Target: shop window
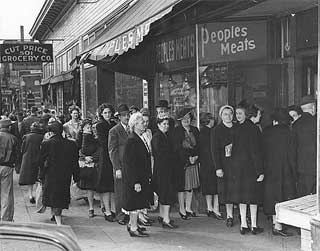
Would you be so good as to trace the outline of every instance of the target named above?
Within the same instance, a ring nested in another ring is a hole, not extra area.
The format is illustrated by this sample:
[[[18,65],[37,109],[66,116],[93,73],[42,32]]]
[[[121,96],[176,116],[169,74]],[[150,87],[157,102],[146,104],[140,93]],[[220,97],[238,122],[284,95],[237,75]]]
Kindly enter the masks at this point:
[[[172,116],[175,116],[178,110],[184,107],[192,107],[196,108],[197,104],[196,85],[196,75],[194,71],[192,72],[182,72],[169,74],[159,74],[159,100],[164,99],[169,101]]]
[[[303,72],[302,91],[302,96],[307,95],[314,95],[314,97],[317,93],[317,78],[318,74],[317,69],[317,56],[312,56],[314,57],[307,57],[303,58]]]

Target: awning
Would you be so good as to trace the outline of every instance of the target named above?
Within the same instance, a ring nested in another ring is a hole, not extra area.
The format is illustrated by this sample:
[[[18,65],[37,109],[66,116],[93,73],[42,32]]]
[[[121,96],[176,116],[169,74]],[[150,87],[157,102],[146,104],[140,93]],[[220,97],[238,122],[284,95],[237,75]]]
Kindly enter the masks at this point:
[[[69,70],[71,71],[64,72],[60,74],[53,76],[50,77],[43,80],[42,79],[41,85],[54,84],[61,82],[72,80],[74,78],[73,73],[72,75],[73,70]]]
[[[120,55],[126,52],[130,49],[133,49],[141,43],[144,37],[149,33],[151,24],[165,15],[172,11],[172,7],[183,0],[158,0],[154,1],[146,0],[139,0],[113,24],[111,28],[108,30],[89,47],[81,56],[80,63],[88,59],[95,60],[99,60],[108,56]]]

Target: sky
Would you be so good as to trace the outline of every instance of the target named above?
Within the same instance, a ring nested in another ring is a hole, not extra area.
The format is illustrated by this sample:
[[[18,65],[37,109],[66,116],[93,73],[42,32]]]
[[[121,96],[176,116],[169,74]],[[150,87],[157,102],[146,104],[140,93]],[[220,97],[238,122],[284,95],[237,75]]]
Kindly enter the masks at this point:
[[[1,11],[0,14],[0,41],[4,39],[20,39],[20,25],[24,25],[24,36],[26,40],[30,38],[29,32],[36,19],[36,18],[42,7],[45,1],[46,0],[0,0]]]

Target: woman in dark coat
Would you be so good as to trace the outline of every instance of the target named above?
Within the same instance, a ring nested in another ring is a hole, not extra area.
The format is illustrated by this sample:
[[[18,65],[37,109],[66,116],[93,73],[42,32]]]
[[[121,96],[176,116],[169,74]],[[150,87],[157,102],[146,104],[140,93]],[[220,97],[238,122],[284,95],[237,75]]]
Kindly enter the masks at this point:
[[[87,191],[87,195],[89,207],[89,216],[90,218],[94,217],[94,207],[93,209],[94,192],[96,187],[97,179],[97,165],[99,158],[98,140],[94,137],[92,127],[92,119],[86,119],[82,121],[82,122],[78,136],[79,138],[77,144],[80,148],[79,155],[80,179],[77,185],[81,189]]]
[[[295,188],[296,180],[296,168],[293,137],[289,126],[290,122],[290,118],[289,115],[285,109],[280,108],[275,110],[272,116],[273,122],[273,126],[266,128],[263,134],[264,171],[265,176],[264,183],[264,211],[266,215],[273,217],[273,234],[275,235],[288,236],[288,233],[283,230],[281,224],[277,223],[275,217],[275,204],[281,202],[295,198],[296,194]]]
[[[74,141],[69,140],[62,137],[63,127],[59,122],[55,121],[49,124],[48,129],[53,135],[49,138],[41,143],[40,154],[40,160],[39,179],[42,185],[43,193],[42,204],[46,207],[51,207],[52,213],[58,226],[61,225],[61,217],[62,209],[68,209],[70,202],[70,191],[71,177],[73,177],[74,182],[78,183],[79,174],[78,153],[78,149]]]
[[[39,172],[40,150],[40,146],[43,139],[44,132],[41,126],[38,122],[34,122],[31,126],[31,132],[23,136],[21,151],[22,159],[19,180],[19,185],[28,185],[28,190],[30,203],[35,204],[35,199],[33,195],[33,186],[37,180],[38,170]]]
[[[179,204],[179,214],[182,219],[187,220],[191,217],[195,217],[196,215],[191,209],[192,198],[193,194],[193,190],[200,186],[198,166],[199,162],[198,158],[199,154],[199,130],[195,127],[190,125],[193,118],[191,113],[193,109],[187,108],[183,108],[178,112],[177,119],[181,123],[174,130],[173,134],[174,146],[174,151],[177,156],[176,172],[175,177],[175,183],[177,187]]]
[[[217,186],[218,192],[219,202],[225,204],[226,208],[226,212],[227,218],[226,223],[227,227],[232,227],[234,223],[233,222],[233,203],[229,200],[228,191],[228,185],[231,181],[231,177],[230,173],[232,161],[231,160],[231,155],[233,139],[234,126],[233,122],[233,117],[234,111],[233,106],[225,105],[220,108],[219,112],[219,116],[221,119],[221,123],[214,127],[211,134],[211,152],[216,175],[217,177]]]
[[[103,209],[105,220],[112,222],[115,221],[115,210],[114,190],[113,169],[111,161],[108,152],[108,138],[110,129],[115,126],[115,122],[111,119],[115,111],[112,105],[108,104],[101,104],[98,109],[98,115],[100,119],[96,125],[97,141],[98,139],[99,151],[98,149],[99,154],[97,170],[97,183],[95,188],[96,192],[100,193],[100,199],[104,206]]]
[[[172,143],[168,137],[169,123],[169,117],[165,117],[161,119],[159,117],[157,120],[158,129],[153,136],[151,143],[152,147],[152,151],[154,158],[154,162],[153,183],[155,191],[158,195],[159,207],[159,214],[160,212],[159,220],[164,228],[168,228],[172,229],[178,226],[174,225],[169,216],[170,206],[174,204],[176,200],[176,191],[174,185],[174,175],[175,155],[174,155]]]
[[[217,190],[217,178],[214,165],[212,158],[211,151],[211,132],[214,125],[214,119],[211,113],[200,113],[200,140],[199,150],[200,170],[200,176],[201,190],[206,199],[207,207],[207,213],[208,217],[212,216],[220,220],[222,219],[221,214],[219,210],[219,204]]]
[[[252,234],[257,234],[263,232],[263,229],[257,226],[257,205],[262,202],[262,182],[264,178],[261,148],[261,133],[259,129],[252,121],[248,119],[248,106],[239,104],[236,109],[236,116],[238,123],[235,127],[235,131],[232,149],[232,163],[230,172],[232,177],[231,182],[228,183],[228,191],[231,201],[239,204],[241,221],[240,232],[242,234],[247,234],[250,230],[248,226],[246,218],[247,204],[250,204],[251,224],[251,230]]]
[[[150,236],[137,226],[138,214],[141,210],[149,207],[150,180],[152,175],[151,166],[151,155],[148,149],[147,142],[143,139],[142,134],[146,129],[146,125],[144,121],[143,116],[140,112],[132,114],[129,120],[129,125],[131,133],[129,136],[124,148],[123,171],[124,197],[124,203],[123,208],[130,213],[130,221],[128,226],[128,230],[131,237],[145,237]]]

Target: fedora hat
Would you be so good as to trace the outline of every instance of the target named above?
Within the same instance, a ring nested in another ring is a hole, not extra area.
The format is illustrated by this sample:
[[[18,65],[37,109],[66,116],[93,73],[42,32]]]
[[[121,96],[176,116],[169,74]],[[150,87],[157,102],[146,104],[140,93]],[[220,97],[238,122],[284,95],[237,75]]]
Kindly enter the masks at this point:
[[[118,107],[117,111],[120,115],[124,113],[129,113],[129,107],[125,104],[120,104]]]
[[[311,95],[305,95],[307,96],[303,96],[300,101],[300,106],[307,104],[314,103],[316,102],[316,99]]]
[[[156,106],[156,108],[160,107],[169,108],[169,104],[167,100],[159,100],[159,102]]]
[[[1,119],[0,122],[0,128],[7,128],[14,123],[14,122],[7,118],[3,118],[5,119]]]
[[[182,120],[187,114],[191,113],[192,109],[193,108],[182,108],[182,109],[178,111],[177,116],[177,120]]]

